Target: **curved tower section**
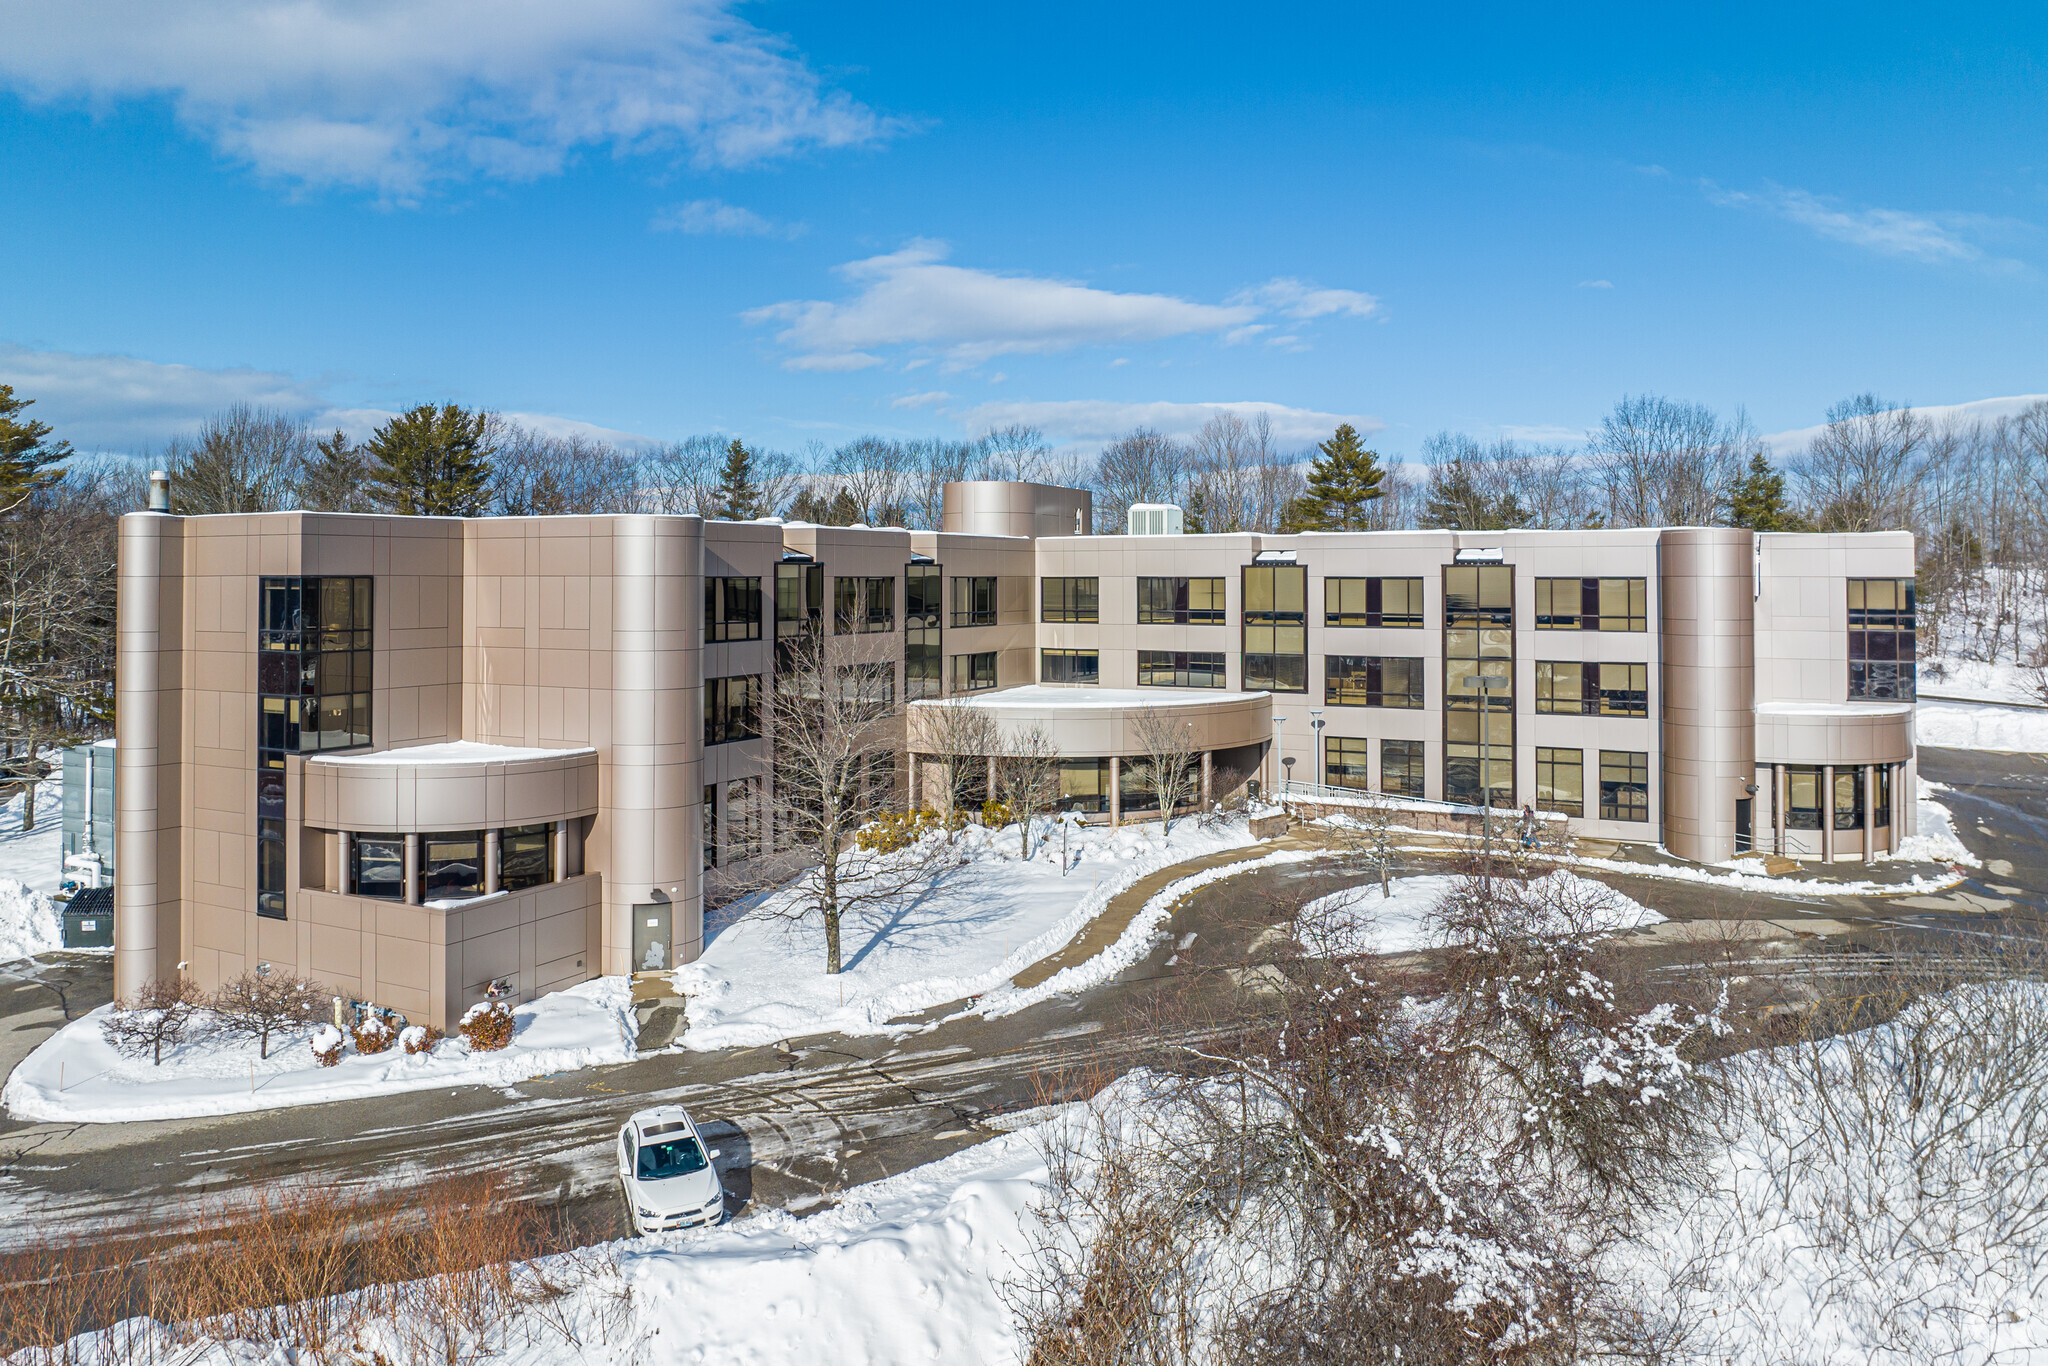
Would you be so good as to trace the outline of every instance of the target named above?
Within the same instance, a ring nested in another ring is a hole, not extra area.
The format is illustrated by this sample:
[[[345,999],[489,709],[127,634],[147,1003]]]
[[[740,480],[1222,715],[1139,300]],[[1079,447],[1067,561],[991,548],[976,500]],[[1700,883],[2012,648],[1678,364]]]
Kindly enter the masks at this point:
[[[181,849],[184,633],[184,519],[162,513],[140,512],[122,516],[119,534],[116,687],[117,790],[115,914],[115,992],[127,996],[152,979],[175,969],[182,956]]]
[[[1664,830],[1667,849],[1681,858],[1712,862],[1734,855],[1740,802],[1751,801],[1751,830],[1756,829],[1757,811],[1750,788],[1755,770],[1754,676],[1755,670],[1753,533],[1734,529],[1687,528],[1663,530],[1660,541],[1661,723]]]

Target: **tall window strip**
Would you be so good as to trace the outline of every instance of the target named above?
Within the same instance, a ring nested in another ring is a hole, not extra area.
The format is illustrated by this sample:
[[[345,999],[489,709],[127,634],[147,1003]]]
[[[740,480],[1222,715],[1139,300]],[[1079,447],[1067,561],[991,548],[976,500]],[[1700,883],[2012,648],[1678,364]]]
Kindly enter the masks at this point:
[[[373,578],[367,577],[263,577],[259,580],[257,788],[257,914],[280,919],[286,916],[285,756],[366,746],[371,743]]]
[[[1052,577],[1041,580],[1041,621],[1047,623],[1096,623],[1099,618],[1099,579],[1095,577]]]
[[[716,577],[705,578],[705,639],[707,643],[756,640],[761,639],[762,598],[760,577]]]
[[[1324,740],[1324,773],[1329,786],[1370,790],[1370,740],[1362,738],[1326,736]]]
[[[1307,692],[1306,621],[1306,567],[1297,565],[1251,565],[1243,569],[1243,671],[1245,687],[1280,692]]]
[[[1041,682],[1051,684],[1099,684],[1099,652],[1094,650],[1060,649],[1043,649],[1041,653]]]
[[[1849,579],[1848,586],[1849,699],[1915,700],[1917,692],[1916,588],[1914,579]]]
[[[997,685],[998,652],[987,651],[952,656],[950,661],[951,691],[956,694],[994,689]]]
[[[1648,754],[1644,752],[1600,750],[1599,755],[1599,814],[1601,819],[1621,821],[1647,822],[1649,818],[1648,787]]]
[[[1535,582],[1536,629],[1606,631],[1647,631],[1647,579],[1611,577],[1607,578],[1538,578]]]
[[[989,626],[998,624],[998,598],[997,579],[993,576],[957,577],[952,580],[953,603],[951,625],[957,627]]]
[[[1144,686],[1221,689],[1226,686],[1225,656],[1222,652],[1203,652],[1138,650],[1138,684]]]
[[[760,675],[747,675],[704,680],[705,709],[704,744],[709,745],[758,738],[760,734],[759,723]]]
[[[778,640],[817,634],[820,629],[825,603],[824,568],[821,564],[778,564],[776,572],[776,628]]]
[[[1421,798],[1424,794],[1425,742],[1418,740],[1386,740],[1380,742],[1381,764],[1381,791],[1387,794]]]
[[[1538,747],[1536,751],[1536,809],[1563,814],[1572,817],[1583,817],[1584,811],[1583,751],[1575,749]]]
[[[1221,625],[1226,621],[1226,594],[1224,578],[1140,577],[1137,581],[1138,624]]]
[[[1640,717],[1648,716],[1648,665],[1610,662],[1538,661],[1536,665],[1536,689],[1535,710],[1540,713]]]
[[[1399,657],[1326,655],[1325,700],[1331,706],[1359,706],[1417,709],[1424,707],[1425,660],[1418,657]]]
[[[1325,578],[1324,603],[1325,625],[1394,628],[1420,628],[1424,625],[1423,580],[1418,578],[1359,577],[1357,578]]]
[[[1468,804],[1514,805],[1514,644],[1513,567],[1501,565],[1452,565],[1444,568],[1444,681],[1445,798]],[[1493,680],[1490,687],[1473,681],[1482,678]]]
[[[942,696],[944,691],[942,630],[944,581],[942,566],[914,563],[907,567],[905,577],[905,686],[907,699],[915,699]]]
[[[764,820],[762,796],[763,780],[759,775],[731,781],[726,788],[726,808],[724,857],[727,861],[752,859],[761,855]]]

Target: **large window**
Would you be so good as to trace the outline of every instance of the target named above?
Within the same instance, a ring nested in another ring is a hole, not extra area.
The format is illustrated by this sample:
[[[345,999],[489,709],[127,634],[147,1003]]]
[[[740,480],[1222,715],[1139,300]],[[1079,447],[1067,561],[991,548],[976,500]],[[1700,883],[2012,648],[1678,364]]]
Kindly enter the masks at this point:
[[[1785,828],[1799,830],[1819,830],[1821,826],[1821,792],[1823,772],[1818,766],[1786,766]]]
[[[1647,664],[1606,662],[1537,661],[1535,710],[1541,713],[1647,717]]]
[[[1041,621],[1048,623],[1095,623],[1099,617],[1099,579],[1095,577],[1053,577],[1041,580]]]
[[[951,626],[966,627],[994,625],[998,623],[998,595],[997,578],[993,576],[957,577],[952,580],[953,601]]]
[[[998,652],[988,651],[969,654],[951,656],[951,691],[956,694],[992,689],[997,686]]]
[[[1419,798],[1424,795],[1424,742],[1417,740],[1389,740],[1381,740],[1381,791],[1389,794]]]
[[[257,723],[257,914],[273,918],[286,916],[285,756],[363,746],[371,744],[372,632],[372,578],[362,577],[262,577],[259,582],[259,629]]]
[[[940,565],[914,564],[907,567],[905,578],[905,697],[912,699],[942,696],[943,692],[942,614],[943,610],[943,577]]]
[[[1838,831],[1859,831],[1862,826],[1863,789],[1861,768],[1856,766],[1837,767],[1834,774],[1834,788],[1833,811],[1834,829]]]
[[[759,738],[760,677],[755,675],[705,679],[704,743],[708,745]]]
[[[1220,625],[1226,621],[1225,579],[1221,578],[1190,578],[1142,577],[1137,580],[1138,623],[1145,624]]]
[[[1062,760],[1059,765],[1060,785],[1059,809],[1091,814],[1106,812],[1109,808],[1108,800],[1110,759],[1104,758]]]
[[[1913,579],[1849,579],[1848,586],[1849,668],[1848,696],[1853,699],[1915,700],[1916,694],[1916,591]]]
[[[1538,747],[1536,751],[1536,809],[1564,814],[1573,817],[1583,817],[1584,808],[1583,752],[1575,749]]]
[[[1536,580],[1536,629],[1607,631],[1646,631],[1647,580],[1643,578],[1540,578]]]
[[[1649,821],[1648,784],[1648,753],[1602,750],[1600,756],[1599,817],[1608,820],[1644,822]]]
[[[1289,565],[1248,565],[1243,571],[1243,670],[1245,687],[1284,692],[1307,691],[1306,631],[1306,567]]]
[[[834,634],[865,633],[885,633],[894,630],[895,596],[896,580],[892,577],[859,577],[839,576],[834,579]]]
[[[1514,806],[1513,756],[1514,730],[1513,674],[1514,658],[1513,568],[1503,565],[1454,565],[1444,568],[1445,656],[1444,709],[1445,745],[1445,796],[1449,801]]]
[[[709,577],[705,578],[705,640],[710,643],[732,641],[757,640],[761,638],[762,601],[760,576],[747,577]]]
[[[839,693],[842,700],[864,706],[893,705],[895,698],[895,670],[893,665],[885,662],[856,663],[838,666]]]
[[[1370,790],[1370,740],[1361,738],[1326,736],[1324,740],[1324,771],[1329,786]]]
[[[1099,680],[1099,654],[1097,650],[1045,649],[1041,651],[1041,682],[1051,684],[1097,684]]]
[[[1187,652],[1140,650],[1138,654],[1138,683],[1142,686],[1197,688],[1222,688],[1226,686],[1225,660],[1222,652]]]
[[[778,639],[818,634],[824,608],[824,566],[813,563],[778,564],[776,574],[776,618]]]
[[[1419,658],[1336,655],[1326,655],[1326,702],[1338,706],[1362,706],[1418,709],[1424,706],[1424,660]]]
[[[480,831],[423,834],[421,838],[422,902],[471,898],[482,894],[484,839]]]
[[[403,835],[358,835],[351,840],[350,886],[356,895],[396,901],[405,900],[404,863],[405,839]]]
[[[554,846],[552,826],[546,823],[505,829],[500,834],[499,866],[499,886],[506,891],[519,891],[554,881]]]
[[[722,851],[722,861],[758,858],[762,851],[762,780],[758,775],[729,782],[726,789],[726,818],[724,822],[725,840]]]
[[[1419,578],[1325,578],[1325,625],[1346,626],[1417,628],[1424,626],[1423,581]]]

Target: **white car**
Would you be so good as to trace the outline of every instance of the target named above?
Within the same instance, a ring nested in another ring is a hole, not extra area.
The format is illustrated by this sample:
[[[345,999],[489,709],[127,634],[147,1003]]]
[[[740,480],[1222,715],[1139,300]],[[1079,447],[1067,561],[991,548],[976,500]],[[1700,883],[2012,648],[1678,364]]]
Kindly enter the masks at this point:
[[[636,1112],[619,1132],[618,1153],[620,1177],[635,1231],[642,1235],[720,1223],[724,1210],[724,1191],[712,1159],[720,1155],[717,1150],[708,1149],[687,1111],[682,1106],[664,1106]]]

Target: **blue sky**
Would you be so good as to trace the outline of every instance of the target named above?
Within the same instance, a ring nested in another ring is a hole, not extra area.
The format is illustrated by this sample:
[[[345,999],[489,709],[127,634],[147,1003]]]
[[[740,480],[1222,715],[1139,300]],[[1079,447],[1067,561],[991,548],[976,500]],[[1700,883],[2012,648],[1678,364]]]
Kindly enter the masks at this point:
[[[2038,6],[1608,8],[832,5],[530,0],[0,0],[0,129],[10,208],[0,216],[0,373],[82,446],[143,451],[238,398],[357,427],[414,402],[447,399],[653,439],[721,429],[787,449],[868,432],[956,436],[1019,419],[1081,444],[1142,421],[1186,431],[1221,404],[1263,404],[1289,443],[1363,419],[1384,451],[1411,455],[1438,428],[1565,439],[1585,431],[1624,393],[1652,391],[1748,412],[1766,433],[1807,427],[1852,392],[1949,405],[2048,390],[2048,14]]]

